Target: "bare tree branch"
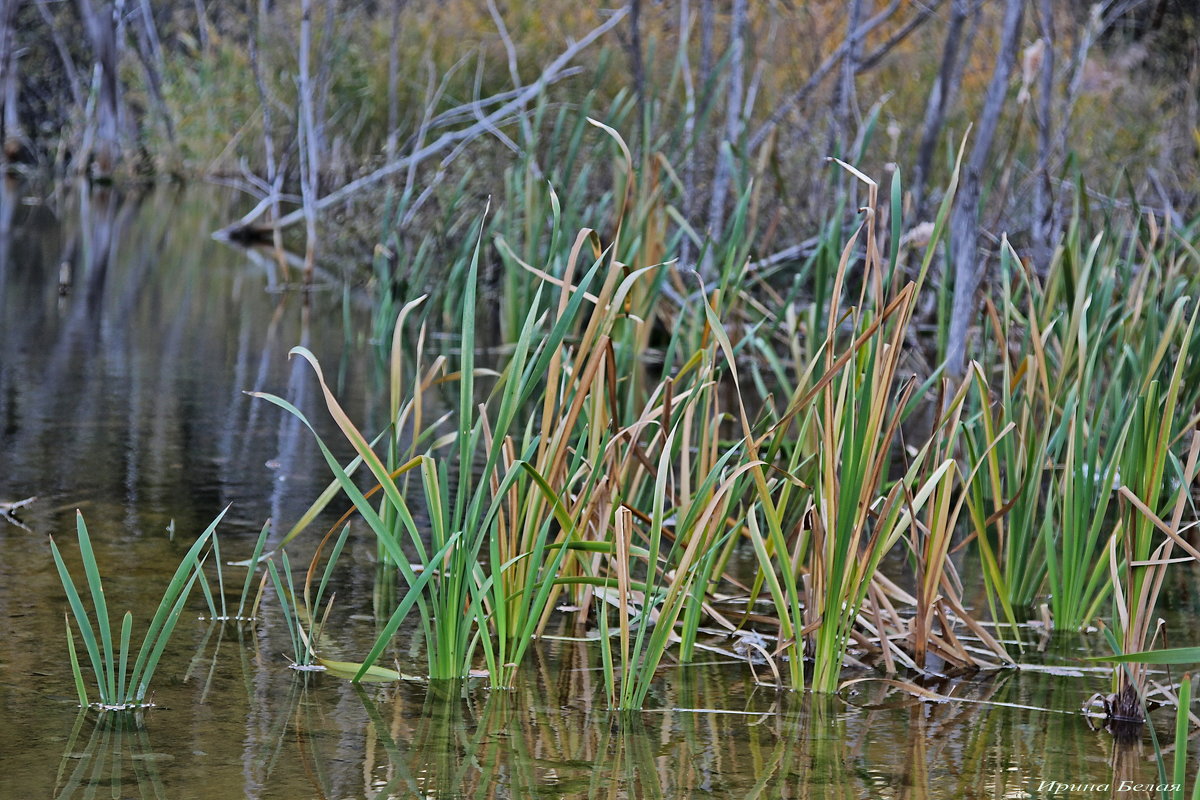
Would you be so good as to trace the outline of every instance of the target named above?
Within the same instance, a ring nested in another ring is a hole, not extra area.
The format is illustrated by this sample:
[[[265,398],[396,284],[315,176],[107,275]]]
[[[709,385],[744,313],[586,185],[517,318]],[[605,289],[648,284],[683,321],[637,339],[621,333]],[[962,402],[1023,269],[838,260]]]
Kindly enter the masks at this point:
[[[925,199],[925,189],[935,150],[941,134],[947,111],[953,106],[953,96],[961,80],[965,63],[969,60],[973,38],[973,28],[964,33],[964,26],[969,15],[978,13],[978,4],[972,9],[972,0],[952,0],[951,9],[939,73],[930,91],[926,106],[911,188],[915,209],[918,217],[922,216]]]
[[[778,106],[768,119],[759,126],[750,136],[748,142],[748,150],[755,150],[760,146],[774,128],[797,106],[804,102],[807,97],[840,62],[853,43],[847,39],[819,65],[802,87]],[[889,5],[858,27],[860,37],[866,36],[889,18],[900,5],[901,0],[892,0]]]
[[[609,19],[575,42],[571,42],[565,50],[545,68],[537,80],[525,87],[510,100],[486,116],[483,120],[465,128],[447,132],[430,143],[371,172],[314,201],[311,205],[314,212],[323,210],[346,200],[362,190],[429,158],[451,150],[459,143],[473,139],[486,132],[489,126],[497,124],[525,106],[558,78],[576,56],[599,38],[619,24],[628,13],[627,8],[616,10]],[[281,217],[273,225],[282,228],[295,224],[305,218],[305,209],[301,208]],[[256,222],[257,217],[251,217],[234,226],[228,226],[213,234],[218,238],[228,238],[237,229]]]
[[[862,57],[858,69],[859,73],[867,72],[880,64],[887,54],[923,24],[937,11],[943,0],[931,0],[931,2],[923,3],[918,11],[911,17],[886,40]]]
[[[724,139],[717,161],[711,189],[708,230],[709,237],[715,241],[722,236],[727,193],[735,164],[732,148],[740,139],[744,124],[743,107],[745,85],[744,60],[745,33],[748,22],[748,0],[734,0],[729,43],[729,65],[730,79],[727,91],[727,103]],[[712,260],[714,248],[707,249],[700,273],[707,279],[713,277]]]
[[[978,222],[982,175],[985,169],[1008,89],[1009,79],[1015,59],[1024,15],[1024,0],[1006,0],[1000,46],[977,129],[976,136],[956,199],[951,221],[950,238],[955,280],[947,359],[948,373],[955,377],[961,377],[965,363],[967,333],[976,307],[976,295],[983,273],[983,266],[978,253]]]

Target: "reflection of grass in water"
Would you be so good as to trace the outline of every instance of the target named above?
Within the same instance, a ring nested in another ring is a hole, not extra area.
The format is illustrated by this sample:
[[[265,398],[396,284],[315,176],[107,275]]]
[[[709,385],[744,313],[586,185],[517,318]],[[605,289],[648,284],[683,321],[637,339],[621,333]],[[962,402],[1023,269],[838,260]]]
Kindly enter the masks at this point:
[[[71,798],[86,790],[90,797],[99,786],[110,785],[113,797],[124,797],[123,784],[128,781],[127,773],[131,772],[136,791],[130,793],[143,797],[166,797],[165,788],[157,767],[158,762],[173,757],[153,750],[139,714],[124,714],[100,713],[82,750],[77,750],[84,724],[92,714],[85,709],[78,714],[66,745],[55,781],[54,798]]]
[[[603,709],[603,691],[596,687],[593,704],[572,704],[576,687],[565,675],[590,664],[567,652],[559,662],[547,664],[548,675],[565,676],[555,688],[523,680],[515,690],[481,694],[458,682],[434,683],[428,691],[411,687],[354,688],[362,709],[347,728],[346,707],[331,713],[329,689],[339,686],[324,676],[306,676],[315,690],[302,699],[301,681],[292,681],[294,698],[271,711],[273,745],[263,743],[256,751],[278,781],[287,781],[289,762],[326,794],[350,793],[356,779],[383,795],[451,798],[560,796],[585,798],[725,796],[758,798],[820,796],[854,798],[874,796],[887,787],[902,787],[909,798],[968,796],[985,786],[996,795],[1035,789],[1039,780],[1083,776],[1098,783],[1108,779],[1111,739],[1088,729],[1078,714],[1079,682],[1060,675],[1006,672],[994,680],[971,682],[947,680],[930,687],[953,699],[933,704],[879,683],[858,684],[850,708],[840,696],[790,695],[761,690],[731,705],[728,667],[688,667],[664,688],[660,711],[618,714]],[[1133,756],[1118,762],[1120,776],[1143,783],[1154,780],[1152,767]],[[593,651],[591,665],[596,661],[595,644],[571,649]]]
[[[370,722],[365,749],[374,787],[386,786],[386,791],[438,797],[557,796],[586,798],[718,796],[761,797],[792,796],[810,782],[836,789],[848,798],[862,795],[861,779],[853,773],[842,703],[836,697],[783,700],[762,711],[733,715],[710,708],[670,708],[650,713],[612,712],[590,704],[564,712],[565,696],[547,696],[540,688],[523,685],[513,692],[492,693],[480,704],[453,685],[443,685],[411,705],[404,691],[374,695],[358,692]],[[719,671],[698,669],[694,688],[683,693],[704,702],[716,702],[724,684]]]

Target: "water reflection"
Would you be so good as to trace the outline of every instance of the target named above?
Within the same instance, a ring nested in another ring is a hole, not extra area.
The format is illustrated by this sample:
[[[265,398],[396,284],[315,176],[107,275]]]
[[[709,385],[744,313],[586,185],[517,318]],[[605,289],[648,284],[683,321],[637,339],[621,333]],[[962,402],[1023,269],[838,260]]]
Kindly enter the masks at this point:
[[[113,798],[129,796],[152,797],[166,797],[166,791],[158,765],[174,759],[170,754],[152,750],[149,737],[139,718],[127,713],[103,713],[93,720],[93,712],[81,711],[76,719],[55,779],[54,798],[63,799],[80,796],[94,796],[101,787],[108,787]],[[90,734],[86,742],[82,742],[83,730],[90,727]],[[131,784],[137,791],[127,789]]]
[[[227,205],[218,195],[162,189],[141,197],[108,188],[78,188],[62,195],[38,196],[8,179],[0,196],[0,418],[4,423],[0,452],[8,467],[0,478],[0,500],[36,494],[51,505],[44,521],[68,506],[94,504],[133,536],[160,532],[172,517],[180,523],[198,523],[228,502],[256,500],[263,484],[272,484],[271,516],[293,518],[319,481],[312,438],[243,392],[250,390],[276,392],[305,407],[312,387],[303,372],[288,365],[286,352],[305,341],[333,364],[342,356],[341,297],[328,292],[314,296],[266,293],[261,277],[237,252],[209,240],[205,232]],[[256,501],[234,511],[246,528],[262,523]],[[314,334],[311,316],[321,319],[322,332]]]
[[[244,394],[256,390],[280,394],[301,407],[314,409],[311,377],[288,362],[287,350],[303,341],[344,376],[346,404],[365,412],[372,396],[361,356],[348,357],[345,325],[361,322],[354,308],[345,313],[341,293],[271,293],[260,272],[236,250],[210,240],[209,234],[230,212],[231,197],[217,191],[164,187],[146,193],[68,184],[47,190],[8,177],[0,181],[0,508],[36,494],[37,502],[0,517],[0,665],[12,679],[0,682],[0,710],[14,725],[0,726],[0,753],[24,765],[8,776],[16,796],[50,797],[61,740],[72,727],[70,675],[63,662],[63,598],[44,537],[74,531],[74,508],[85,512],[114,610],[152,608],[183,551],[225,504],[234,504],[220,531],[228,558],[245,558],[266,517],[273,517],[280,536],[327,483],[327,474],[310,435],[277,409]],[[203,764],[210,746],[188,747],[181,734],[200,741],[234,724],[254,732],[256,708],[272,709],[278,675],[272,654],[280,652],[279,627],[263,625],[239,639],[227,630],[192,632],[194,650],[206,634],[208,654],[190,666],[186,659],[170,663],[174,652],[188,653],[186,620],[168,651],[157,686],[170,723],[148,721],[151,736],[164,736],[182,753],[175,765]],[[369,605],[374,564],[345,559],[350,584],[364,588],[341,593],[346,608]],[[240,660],[245,699],[229,706],[230,678]],[[251,711],[231,722],[224,714]]]
[[[909,798],[1046,796],[1036,790],[1042,780],[1113,784],[1156,780],[1144,750],[1114,747],[1111,738],[1091,732],[1076,714],[1021,707],[1024,693],[1063,693],[1071,681],[1042,674],[1029,686],[1015,675],[1007,680],[958,685],[964,700],[933,705],[883,685],[863,690],[854,707],[835,697],[753,696],[745,708],[677,706],[642,714],[620,715],[525,680],[516,691],[489,693],[456,685],[353,690],[361,708],[360,738],[350,742],[321,709],[331,709],[329,699],[299,704],[289,729],[316,796],[384,798],[662,798],[705,797],[772,798]],[[715,666],[674,676],[664,695],[708,697],[731,688],[728,671]],[[338,703],[343,725],[355,710]]]
[[[207,786],[205,796],[364,798],[493,799],[543,797],[592,799],[725,797],[748,798],[868,798],[1047,797],[1055,793],[1037,789],[1043,781],[1120,785],[1158,781],[1144,747],[1114,747],[1110,737],[1092,733],[1073,715],[1013,707],[1024,692],[1040,690],[1010,679],[991,686],[962,686],[971,701],[931,704],[882,686],[863,692],[857,709],[836,698],[778,696],[754,698],[745,709],[672,708],[625,716],[545,693],[527,681],[524,689],[493,693],[459,685],[358,687],[323,676],[273,673],[272,687],[244,708],[234,702],[234,716],[247,712],[241,737],[221,722],[182,729],[163,722],[164,712],[152,712],[142,727],[119,715],[79,714],[60,754],[52,795],[62,798],[112,792],[112,796],[193,797],[198,786]],[[673,677],[672,682],[699,696],[731,683],[718,667]],[[250,659],[242,661],[245,675],[272,674]],[[1146,792],[1099,791],[1095,796],[1148,797]]]

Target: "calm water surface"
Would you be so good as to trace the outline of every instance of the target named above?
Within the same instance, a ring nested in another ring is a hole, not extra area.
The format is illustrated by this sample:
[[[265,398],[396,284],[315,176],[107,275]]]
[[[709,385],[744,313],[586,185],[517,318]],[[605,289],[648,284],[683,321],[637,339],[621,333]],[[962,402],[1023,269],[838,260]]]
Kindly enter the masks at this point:
[[[77,710],[64,639],[65,603],[46,539],[53,534],[75,566],[74,515],[81,509],[93,534],[113,614],[129,607],[143,626],[181,554],[222,507],[233,505],[220,529],[225,555],[244,559],[265,519],[286,531],[329,480],[308,431],[247,391],[273,391],[323,420],[310,370],[286,357],[301,342],[318,354],[353,416],[369,429],[380,414],[369,319],[340,285],[305,295],[283,289],[271,266],[211,240],[208,233],[233,216],[228,197],[214,190],[159,190],[141,197],[63,187],[53,194],[8,182],[0,193],[0,502],[38,496],[17,523],[0,521],[0,797],[308,798],[768,798],[1143,797],[1148,792],[1050,792],[1041,782],[1112,785],[1158,782],[1149,741],[1120,748],[1076,713],[1092,692],[1107,690],[1104,678],[1013,671],[934,688],[963,698],[955,703],[921,704],[880,684],[861,684],[845,698],[790,697],[753,685],[745,665],[722,661],[664,672],[646,713],[621,718],[604,710],[598,651],[585,645],[552,641],[534,652],[520,688],[507,692],[409,683],[360,688],[326,675],[299,675],[287,667],[288,640],[269,596],[259,625],[242,630],[202,622],[203,602],[197,592],[155,676],[156,708],[138,727]],[[334,658],[361,658],[373,635],[374,546],[354,540],[335,572],[337,621],[325,651]],[[409,671],[420,671],[418,655],[403,636],[397,654]]]

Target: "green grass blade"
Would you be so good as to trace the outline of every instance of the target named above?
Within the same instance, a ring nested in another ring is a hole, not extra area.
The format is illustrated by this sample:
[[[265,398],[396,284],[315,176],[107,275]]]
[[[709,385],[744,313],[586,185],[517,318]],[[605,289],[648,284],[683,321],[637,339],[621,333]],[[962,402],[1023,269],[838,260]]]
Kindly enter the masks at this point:
[[[216,607],[216,603],[211,590],[207,576],[202,574],[199,581],[200,588],[209,612],[209,620],[218,620],[223,619],[223,616]]]
[[[312,433],[322,454],[340,486],[401,571],[410,586],[416,578],[407,558],[387,525],[373,506],[360,491],[323,441],[305,415],[291,403],[275,395],[255,392],[252,396],[266,400],[297,417]],[[378,463],[379,473],[374,472],[375,466],[370,466],[377,479],[381,479],[385,494],[397,510],[421,558],[426,560],[421,542],[421,534],[398,488],[383,465]],[[418,466],[425,460],[425,456],[417,456],[400,469],[410,469]],[[371,456],[378,462],[372,451]]]
[[[219,537],[214,534],[212,537],[212,553],[217,575],[218,591],[220,602],[220,619],[224,620],[228,618],[225,594],[223,570],[223,564],[221,558],[219,542]],[[207,581],[202,581],[202,585],[207,586]]]
[[[77,511],[76,519],[80,553],[91,594],[103,653],[103,664],[105,668],[105,686],[112,703],[119,703],[120,699],[117,693],[116,675],[111,626],[101,577],[85,522],[81,513]]]
[[[167,587],[147,630],[134,665],[129,686],[136,691],[137,700],[143,699],[149,683],[149,674],[154,670],[149,665],[152,651],[157,650],[160,654],[178,615],[173,613],[176,605],[181,607],[196,579],[201,552],[230,507],[226,506],[198,538],[182,559]]]
[[[369,683],[390,682],[402,680],[420,680],[416,678],[385,667],[373,666],[368,668],[356,682],[365,682]],[[319,663],[326,668],[328,673],[337,677],[350,680],[355,680],[361,670],[362,665],[352,662],[346,662],[318,659]]]
[[[282,550],[280,554],[282,565],[283,576],[286,582],[287,591],[295,617],[296,647],[296,663],[303,666],[310,665],[315,654],[313,649],[315,645],[304,629],[306,620],[312,632],[316,626],[315,614],[306,609],[306,618],[301,616],[300,598],[295,589],[292,570],[287,552]]]
[[[480,219],[479,230],[466,281],[461,320],[461,360],[459,388],[458,429],[458,466],[461,474],[466,475],[472,468],[474,453],[472,429],[474,398],[476,299],[479,259],[485,220]],[[468,504],[468,495],[471,481],[459,480],[457,490],[457,499],[453,509],[453,529],[461,531]]]
[[[132,613],[128,611],[123,616],[119,650],[118,684],[117,699],[118,703],[126,703],[126,684],[128,659],[132,629]]]
[[[139,672],[136,665],[134,675],[136,682],[131,679],[130,685],[131,689],[136,688],[134,699],[137,703],[144,701],[155,670],[165,648],[181,615],[191,589],[198,576],[198,572],[194,570],[189,580],[181,587],[176,600],[152,638],[149,633],[143,643],[143,649],[153,643]]]
[[[258,537],[247,569],[247,573],[241,594],[236,618],[243,620],[246,608],[246,602],[253,584],[253,580],[270,528],[270,520],[268,520],[262,528]]]
[[[273,559],[267,562],[268,569],[288,630],[292,646],[292,654],[294,663],[300,663],[301,648],[300,639],[297,629],[299,623],[293,610],[288,593],[280,578]],[[280,555],[285,555],[282,550]]]
[[[139,672],[135,664],[134,679],[131,679],[130,687],[135,690],[132,700],[138,703],[144,702],[155,670],[182,612],[193,584],[198,579],[195,571],[180,592],[176,601],[153,638],[148,634],[143,643],[143,650],[148,644],[153,643]]]
[[[81,707],[85,708],[89,706],[87,694],[78,659],[74,642],[74,634],[71,627],[69,615],[64,614],[69,658],[78,699]]]
[[[360,665],[352,680],[357,682],[363,678],[382,654],[396,631],[419,598],[436,572],[432,566],[428,566],[410,586],[404,597],[376,639],[374,646]],[[430,564],[440,563],[445,556],[457,543],[460,535],[456,533],[451,536],[442,549],[435,554]]]
[[[322,601],[328,582],[331,578],[334,567],[339,559],[350,532],[350,525],[346,524],[339,536],[326,562],[318,588],[317,594],[310,613],[321,606]]]
[[[110,703],[110,698],[106,691],[105,671],[95,634],[77,589],[66,567],[56,543],[51,536],[50,541],[53,558],[62,584],[94,672],[101,698],[100,703]]]
[[[1176,788],[1173,794],[1179,798],[1183,798],[1187,763],[1188,737],[1190,724],[1189,715],[1191,700],[1191,674],[1185,674],[1182,679],[1177,700],[1174,765],[1172,782]]]

